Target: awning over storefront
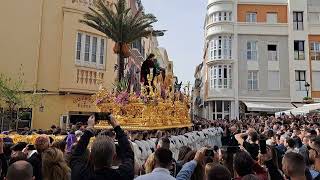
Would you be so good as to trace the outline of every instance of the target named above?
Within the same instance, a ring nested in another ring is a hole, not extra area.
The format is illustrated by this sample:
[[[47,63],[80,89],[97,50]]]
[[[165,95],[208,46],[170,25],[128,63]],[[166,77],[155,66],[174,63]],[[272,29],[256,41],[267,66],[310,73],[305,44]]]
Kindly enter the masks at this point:
[[[276,116],[279,116],[283,114],[289,115],[293,114],[294,115],[303,115],[314,112],[320,112],[320,103],[315,103],[317,104],[307,104],[301,107],[295,108],[290,110],[282,111],[275,113]]]
[[[247,108],[247,111],[260,112],[274,112],[283,111],[287,110],[292,109],[294,108],[292,104],[291,103],[287,103],[271,102],[244,102]]]

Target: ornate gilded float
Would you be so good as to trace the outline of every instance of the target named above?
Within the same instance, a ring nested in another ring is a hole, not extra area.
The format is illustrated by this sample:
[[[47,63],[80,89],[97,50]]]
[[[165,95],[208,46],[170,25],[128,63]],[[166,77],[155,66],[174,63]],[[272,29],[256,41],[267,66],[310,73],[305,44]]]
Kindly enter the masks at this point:
[[[183,128],[192,126],[191,120],[189,114],[189,96],[185,93],[178,91],[173,88],[172,79],[158,77],[152,82],[152,73],[148,77],[149,84],[154,84],[153,86],[142,86],[140,92],[128,92],[125,87],[123,91],[115,91],[111,92],[103,88],[93,97],[95,100],[98,108],[102,112],[110,112],[115,116],[123,128],[129,130],[153,130],[175,128]],[[107,121],[100,121],[95,127],[100,129],[109,127]]]

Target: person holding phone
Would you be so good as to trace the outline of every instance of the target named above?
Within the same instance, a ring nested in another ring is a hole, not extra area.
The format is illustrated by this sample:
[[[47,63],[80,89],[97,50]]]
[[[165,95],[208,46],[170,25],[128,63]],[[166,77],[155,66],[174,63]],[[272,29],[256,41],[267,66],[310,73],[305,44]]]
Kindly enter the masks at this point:
[[[116,138],[118,142],[119,148],[118,154],[116,154],[116,147],[113,139],[107,136],[102,136],[104,135],[97,136],[93,143],[91,148],[91,152],[90,156],[94,167],[92,168],[88,167],[88,163],[83,157],[91,138],[95,135],[94,124],[95,126],[95,116],[93,115],[89,117],[88,122],[88,126],[81,137],[72,154],[70,163],[72,171],[72,179],[81,179],[85,180],[90,179],[100,180],[107,179],[128,180],[132,180],[134,177],[134,154],[127,136],[121,128],[119,124],[114,117],[110,114],[106,119],[113,128],[116,134]],[[121,160],[121,164],[117,169],[112,168],[113,160],[117,155]]]

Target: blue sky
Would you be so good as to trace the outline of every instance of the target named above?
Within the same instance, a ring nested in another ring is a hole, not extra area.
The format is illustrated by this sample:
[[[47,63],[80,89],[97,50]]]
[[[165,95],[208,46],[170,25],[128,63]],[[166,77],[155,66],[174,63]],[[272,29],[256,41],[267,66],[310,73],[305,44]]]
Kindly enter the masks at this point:
[[[193,84],[195,66],[201,63],[203,54],[204,41],[204,34],[203,27],[206,8],[207,0],[142,0],[142,3],[147,13],[153,13],[159,21],[154,25],[155,29],[164,30],[162,29],[168,30],[164,36],[158,38],[159,44],[162,47],[166,48],[170,59],[174,62],[174,73],[178,76],[179,80],[184,82],[189,81]]]

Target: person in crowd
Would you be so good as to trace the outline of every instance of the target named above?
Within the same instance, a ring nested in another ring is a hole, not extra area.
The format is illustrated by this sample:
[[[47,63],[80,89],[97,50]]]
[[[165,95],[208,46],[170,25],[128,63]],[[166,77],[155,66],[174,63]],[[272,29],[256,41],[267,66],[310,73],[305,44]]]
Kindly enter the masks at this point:
[[[109,124],[113,127],[116,134],[116,138],[118,141],[119,150],[119,154],[117,154],[121,159],[121,165],[116,169],[112,169],[113,160],[116,155],[116,149],[114,141],[110,137],[104,136],[97,136],[92,145],[91,152],[91,157],[94,168],[93,173],[90,168],[87,168],[87,163],[83,161],[83,154],[85,153],[90,140],[90,138],[94,136],[94,131],[93,127],[95,123],[95,117],[91,116],[88,120],[88,126],[84,133],[81,137],[72,154],[71,160],[70,162],[72,173],[78,176],[81,175],[82,179],[93,179],[98,180],[107,179],[128,180],[132,180],[134,177],[134,154],[127,136],[122,129],[114,117],[110,116]]]
[[[68,135],[66,140],[67,146],[67,152],[71,152],[71,148],[74,143],[76,143],[77,139],[75,135],[74,131],[71,131]]]
[[[293,152],[298,153],[299,152],[297,148],[296,149],[296,144],[293,138],[288,138],[287,137],[286,142],[285,144],[287,149],[286,153]]]
[[[254,160],[258,160],[259,148],[258,141],[257,143],[259,136],[258,138],[258,134],[255,129],[251,128],[249,129],[248,129],[247,133],[244,133],[236,134],[235,137],[239,144],[245,148],[250,154],[251,156]]]
[[[308,149],[306,145],[303,145],[301,138],[298,136],[294,136],[293,139],[295,142],[295,146],[298,152],[299,153],[303,156],[306,162],[307,164],[309,160]]]
[[[266,167],[269,174],[271,180],[284,180],[283,175],[281,172],[281,170],[279,168],[279,164],[277,155],[277,151],[274,147],[270,146],[267,146],[267,153],[265,154],[261,154],[260,157],[261,163],[265,164]]]
[[[292,180],[307,180],[307,178],[305,174],[306,168],[306,164],[304,159],[302,155],[298,153],[293,152],[289,152],[287,153],[286,153],[282,161],[282,165],[284,174]]]
[[[175,178],[170,175],[169,168],[171,167],[172,163],[172,153],[169,149],[165,148],[159,148],[155,151],[154,155],[155,161],[155,167],[152,172],[138,177],[137,176],[136,180],[175,180]]]
[[[251,155],[244,151],[241,151],[235,154],[234,163],[234,167],[235,171],[238,176],[238,177],[234,179],[239,180],[241,180],[243,176],[250,174],[255,174],[259,179],[260,180],[267,180],[268,178],[268,174],[265,169],[260,166],[251,156]]]
[[[63,152],[60,149],[53,147],[46,149],[42,154],[42,169],[43,179],[46,180],[71,180],[71,173],[70,169],[65,161]]]
[[[24,160],[24,161],[27,160],[27,155],[21,151],[14,151],[16,152],[12,152],[11,157],[10,155],[9,165],[13,164],[14,162]]]
[[[53,142],[52,147],[54,147],[60,150],[64,153],[68,152],[67,151],[67,145],[66,141],[62,140],[58,141]]]
[[[192,175],[190,179],[191,180],[202,180],[204,176],[204,162],[198,162],[196,167],[192,174]],[[184,163],[182,164],[185,164],[189,162],[194,159],[197,152],[197,151],[193,150],[195,151],[191,151],[187,153],[183,161]]]
[[[230,172],[232,176],[232,178],[235,173],[234,170],[234,154],[238,152],[239,151],[239,147],[222,147],[220,150],[219,156],[219,160],[223,166],[225,166]]]
[[[9,166],[5,179],[6,180],[34,180],[35,178],[33,175],[33,168],[31,164],[26,161],[17,161]]]
[[[309,169],[312,177],[315,180],[320,180],[320,153],[319,155],[320,149],[320,138],[319,136],[314,138],[313,137],[310,141],[309,146],[309,162],[312,167],[312,168]]]
[[[201,172],[199,175],[199,177],[195,177],[194,174],[197,174],[200,172],[196,173],[195,173],[195,169],[198,167],[202,166],[203,168],[203,164],[205,160],[205,153],[207,149],[208,148],[204,147],[200,149],[199,149],[196,153],[193,160],[190,161],[184,164],[182,168],[177,175],[176,180],[188,180],[192,178],[192,175],[194,178],[203,179],[204,175],[203,177],[204,172]],[[201,170],[204,171],[204,169]]]
[[[222,139],[222,145],[231,146],[238,146],[238,142],[236,138],[235,137],[236,133],[237,135],[237,127],[234,125],[232,125],[229,129],[229,125],[226,125],[225,123],[224,127],[224,131],[221,141]]]
[[[179,151],[178,159],[177,161],[177,165],[176,169],[177,167],[177,171],[178,173],[181,169],[184,163],[183,161],[185,157],[188,152],[189,152],[193,150],[189,147],[187,146],[182,146]]]
[[[153,153],[149,155],[147,159],[145,164],[144,165],[146,174],[147,173],[148,173],[152,172],[155,167],[155,154]],[[156,146],[156,149],[163,148],[170,150],[170,141],[167,137],[164,137],[160,138]],[[170,173],[173,175],[174,175],[174,173]]]
[[[208,180],[231,180],[232,178],[232,176],[230,172],[225,166],[218,164],[212,163],[208,163],[205,167],[205,179]]]
[[[279,134],[276,135],[277,142],[275,146],[275,147],[277,150],[279,157],[281,157],[281,160],[284,155],[286,151],[285,142],[285,137]]]
[[[37,137],[35,141],[35,147],[37,152],[33,153],[32,155],[27,161],[32,165],[33,169],[33,175],[34,175],[36,180],[42,180],[42,171],[41,173],[42,165],[42,154],[45,150],[49,148],[50,144],[50,141],[47,135],[41,135]]]
[[[170,149],[170,141],[167,137],[164,137],[160,138],[157,144],[157,148],[163,148]]]

